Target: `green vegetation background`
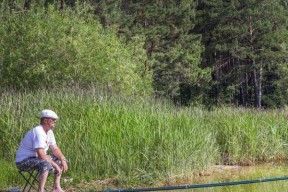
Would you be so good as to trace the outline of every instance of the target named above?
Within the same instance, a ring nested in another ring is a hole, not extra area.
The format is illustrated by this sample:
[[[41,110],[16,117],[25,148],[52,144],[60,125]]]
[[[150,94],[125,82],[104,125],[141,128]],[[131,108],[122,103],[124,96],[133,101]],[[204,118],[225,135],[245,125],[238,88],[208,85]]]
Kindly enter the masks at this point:
[[[287,71],[285,56],[286,48],[287,29],[287,25],[282,19],[287,16],[285,11],[273,24],[282,23],[276,33],[272,30],[271,23],[265,21],[262,34],[277,34],[261,38],[271,40],[272,44],[267,41],[257,44],[258,48],[264,49],[267,55],[251,52],[239,44],[243,39],[236,39],[233,43],[221,44],[226,38],[230,31],[234,32],[239,24],[226,27],[224,18],[232,18],[233,8],[226,17],[220,18],[222,11],[232,7],[221,4],[207,4],[203,1],[196,15],[203,14],[212,7],[211,18],[202,22],[209,26],[214,12],[217,26],[207,34],[199,27],[194,29],[202,20],[193,20],[196,8],[192,1],[183,1],[179,11],[174,1],[166,9],[156,10],[154,6],[148,6],[149,16],[137,15],[148,4],[125,4],[125,17],[117,17],[118,13],[106,4],[99,0],[96,7],[89,4],[77,4],[63,8],[60,4],[46,4],[47,0],[31,3],[26,9],[21,0],[16,2],[1,0],[0,51],[0,108],[0,188],[7,188],[22,184],[14,164],[14,159],[18,144],[27,131],[38,124],[38,112],[44,108],[51,108],[59,114],[60,119],[55,130],[57,140],[70,162],[70,169],[66,176],[74,179],[73,183],[109,178],[118,186],[133,186],[141,184],[149,184],[172,177],[179,177],[195,173],[216,164],[236,164],[245,165],[276,160],[285,160],[287,156],[287,138],[286,109],[267,110],[227,107],[212,108],[211,106],[229,104],[242,105],[240,101],[249,99],[244,106],[253,106],[259,86],[253,82],[253,78],[264,82],[262,103],[269,107],[283,107],[287,101],[286,75]],[[277,1],[275,10],[280,10],[285,6],[282,1]],[[258,74],[260,69],[264,69],[263,80],[251,74]],[[247,97],[241,97],[242,86],[246,85]],[[268,64],[253,66],[254,60]],[[229,55],[229,59],[222,62],[223,55]],[[218,58],[211,61],[211,53]],[[238,61],[246,61],[235,67]],[[265,5],[271,1],[260,1]],[[118,22],[117,18],[123,18],[122,22]],[[207,46],[211,40],[213,46]],[[190,106],[184,109],[180,105]],[[210,110],[201,106],[210,106]],[[170,100],[156,99],[163,97]],[[164,13],[157,17],[156,13]],[[238,32],[236,37],[242,37]],[[235,7],[242,5],[235,3]],[[134,23],[135,19],[141,23]]]
[[[283,107],[288,104],[287,77],[288,8],[286,0],[253,0],[249,1],[235,0],[227,1],[201,0],[189,1],[161,0],[157,1],[145,0],[139,1],[95,0],[63,0],[59,1],[47,0],[20,0],[14,1],[0,0],[0,17],[1,21],[0,32],[0,88],[35,89],[42,87],[78,86],[85,87],[93,85],[102,89],[124,94],[150,94],[171,100],[178,106],[203,105],[210,107],[231,104],[244,107],[271,108]]]
[[[143,43],[140,38],[134,37],[132,42],[128,45],[115,35],[114,28],[104,29],[91,13],[91,7],[84,5],[79,5],[78,9],[74,10],[67,8],[64,13],[60,12],[59,8],[56,4],[46,7],[40,4],[33,4],[29,10],[23,9],[9,9],[3,2],[1,8],[0,47],[1,69],[0,67],[1,80],[0,84],[3,89],[7,88],[20,89],[29,89],[36,90],[40,87],[61,87],[78,85],[83,87],[92,85],[107,90],[124,94],[138,94],[151,93],[151,72],[143,73],[142,70],[146,56],[145,51],[142,49]]]

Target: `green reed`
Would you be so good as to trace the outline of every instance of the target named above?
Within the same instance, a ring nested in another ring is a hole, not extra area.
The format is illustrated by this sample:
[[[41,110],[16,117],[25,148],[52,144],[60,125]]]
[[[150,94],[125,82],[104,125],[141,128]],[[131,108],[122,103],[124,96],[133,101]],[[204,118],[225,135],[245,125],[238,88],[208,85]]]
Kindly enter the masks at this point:
[[[0,104],[1,109],[0,114],[0,164],[5,164],[0,175],[6,178],[0,185],[8,187],[13,184],[19,184],[17,170],[13,163],[18,144],[26,132],[39,123],[38,114],[42,109],[47,108],[53,109],[59,114],[60,118],[55,129],[55,133],[58,144],[66,155],[69,161],[70,169],[64,176],[73,177],[75,183],[85,180],[93,180],[111,178],[117,186],[133,186],[141,183],[152,184],[158,180],[163,180],[175,176],[179,177],[191,174],[218,163],[241,164],[254,163],[258,161],[266,161],[287,157],[286,143],[287,137],[287,128],[284,110],[263,111],[229,108],[221,108],[210,111],[199,108],[176,108],[169,104],[146,98],[113,96],[99,92],[95,89],[86,90],[76,89],[55,90],[20,93],[10,91],[2,93]]]
[[[282,159],[287,156],[287,151],[286,147],[287,141],[287,128],[285,114],[285,110],[264,111],[247,109],[223,108],[214,111],[210,113],[212,118],[216,118],[216,121],[211,119],[211,127],[215,130],[217,142],[221,149],[222,157],[225,158],[226,163],[239,164],[252,164],[256,161],[268,161]]]

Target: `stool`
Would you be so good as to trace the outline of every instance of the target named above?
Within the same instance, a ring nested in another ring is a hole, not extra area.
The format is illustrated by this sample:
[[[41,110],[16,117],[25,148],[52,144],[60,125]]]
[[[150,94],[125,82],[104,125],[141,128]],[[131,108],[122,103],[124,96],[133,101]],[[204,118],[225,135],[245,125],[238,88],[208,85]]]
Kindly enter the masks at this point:
[[[37,192],[38,188],[38,183],[39,183],[38,178],[39,172],[37,170],[27,171],[22,171],[20,170],[18,171],[19,173],[24,179],[26,181],[25,186],[22,191],[22,192],[26,192],[26,187],[28,190],[28,192],[30,192],[30,191],[32,188],[36,190]],[[36,185],[37,183],[37,186],[34,185]]]

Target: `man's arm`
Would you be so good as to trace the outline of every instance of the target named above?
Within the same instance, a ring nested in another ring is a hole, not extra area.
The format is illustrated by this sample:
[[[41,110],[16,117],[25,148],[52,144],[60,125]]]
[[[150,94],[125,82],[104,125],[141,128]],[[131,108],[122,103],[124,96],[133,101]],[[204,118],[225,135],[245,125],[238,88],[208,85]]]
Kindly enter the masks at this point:
[[[61,159],[61,163],[63,167],[63,171],[66,172],[68,170],[68,166],[66,160],[66,159],[59,147],[55,144],[56,145],[50,145],[50,148],[54,156],[55,155],[60,161]]]
[[[47,155],[46,156],[45,152],[43,148],[37,148],[36,150],[38,157],[38,158],[46,160],[50,163],[51,163],[52,166],[56,169],[58,173],[61,173],[62,171],[60,167]]]

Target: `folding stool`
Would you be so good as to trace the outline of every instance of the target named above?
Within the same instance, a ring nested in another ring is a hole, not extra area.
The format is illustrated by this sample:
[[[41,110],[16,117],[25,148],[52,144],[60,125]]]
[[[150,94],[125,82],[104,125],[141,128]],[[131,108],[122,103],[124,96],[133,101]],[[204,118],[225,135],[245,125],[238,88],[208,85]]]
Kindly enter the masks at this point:
[[[38,189],[38,182],[39,184],[38,177],[39,173],[38,170],[27,171],[23,171],[19,170],[19,174],[23,177],[26,182],[24,187],[22,191],[22,192],[26,192],[27,191],[25,191],[27,187],[28,191],[27,192],[31,192],[30,191],[32,188],[37,191]]]

